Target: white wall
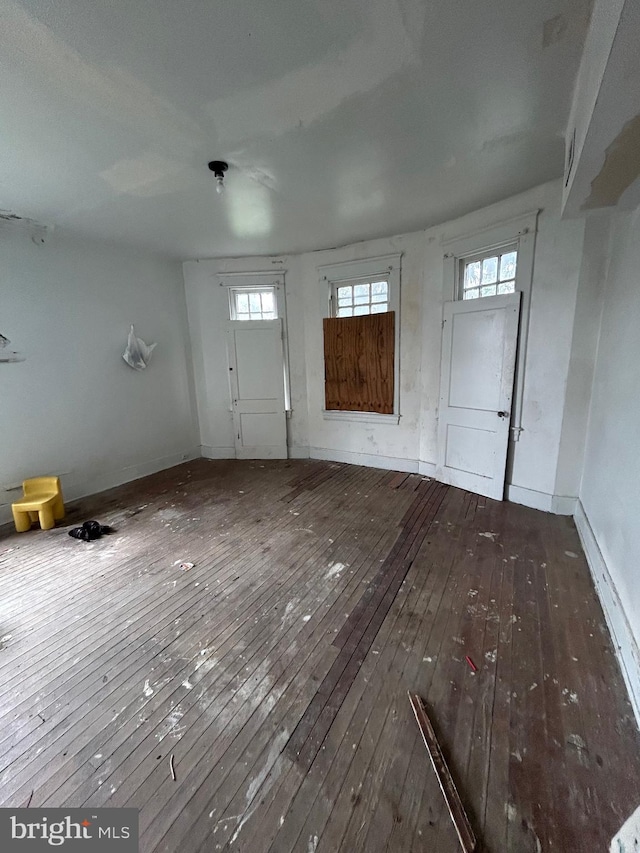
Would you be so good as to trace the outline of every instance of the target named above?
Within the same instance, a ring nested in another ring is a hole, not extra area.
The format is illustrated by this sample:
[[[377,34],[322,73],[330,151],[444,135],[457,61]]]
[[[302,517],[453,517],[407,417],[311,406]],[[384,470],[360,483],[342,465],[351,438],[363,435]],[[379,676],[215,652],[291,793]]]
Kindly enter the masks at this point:
[[[2,433],[0,444],[0,522],[10,518],[10,503],[17,493],[13,488],[26,477],[61,473],[66,499],[98,491],[177,463],[196,452],[198,444],[188,330],[180,265],[145,254],[78,238],[57,230],[43,246],[32,243],[29,232],[18,226],[0,228],[0,330],[27,359],[14,364],[0,363],[0,389]],[[140,373],[129,368],[121,358],[131,322],[142,340],[158,343],[149,367]]]
[[[285,269],[293,409],[289,423],[291,454],[334,459],[433,474],[437,455],[437,409],[439,393],[442,303],[451,297],[443,282],[443,240],[473,233],[540,208],[535,255],[526,377],[524,388],[523,431],[519,442],[512,444],[510,465],[511,499],[542,508],[572,512],[576,496],[582,459],[574,457],[567,463],[563,482],[573,483],[573,491],[558,497],[571,499],[559,506],[556,485],[561,437],[571,443],[585,423],[588,399],[577,401],[573,419],[564,423],[564,403],[572,351],[573,327],[585,226],[583,221],[560,222],[561,183],[554,182],[426,231],[370,241],[335,249],[282,258],[217,259],[187,262],[184,271],[192,339],[203,453],[210,456],[234,456],[225,335],[228,312],[227,292],[215,279],[218,272]],[[371,257],[402,252],[400,323],[400,424],[324,419],[322,308],[326,285],[319,282],[318,266]]]
[[[617,214],[613,217],[608,272],[604,289],[602,316],[592,394],[578,517],[577,521],[620,657],[637,713],[640,712],[640,585],[638,581],[638,556],[640,552],[639,484],[640,476],[640,208],[632,214]]]

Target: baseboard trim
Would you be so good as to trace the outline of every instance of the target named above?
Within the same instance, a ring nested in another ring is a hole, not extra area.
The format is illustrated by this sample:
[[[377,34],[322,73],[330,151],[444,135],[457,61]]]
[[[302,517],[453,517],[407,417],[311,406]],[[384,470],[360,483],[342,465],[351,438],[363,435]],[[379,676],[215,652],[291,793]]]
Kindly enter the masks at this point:
[[[307,446],[297,446],[293,445],[288,448],[289,452],[289,458],[294,459],[308,459],[310,455],[310,448]]]
[[[236,452],[235,447],[214,447],[203,445],[200,448],[200,454],[202,458],[211,459],[236,459]]]
[[[202,445],[200,449],[200,455],[204,458],[214,460],[235,459],[237,456],[235,447],[214,447]],[[288,447],[288,458],[295,459],[309,459],[309,447],[305,446],[294,446]]]
[[[200,446],[149,460],[136,465],[126,467],[119,470],[84,476],[80,473],[73,472],[60,475],[61,483],[65,502],[70,502],[99,493],[200,457]],[[0,526],[12,522],[11,502],[12,496],[7,504],[0,505]],[[16,495],[22,494],[20,490],[16,490]]]
[[[538,491],[517,485],[507,484],[505,491],[505,496],[508,501],[555,514],[560,515],[573,515],[575,511],[577,498],[568,496],[555,495]]]
[[[638,724],[640,727],[640,650],[635,639],[609,570],[581,501],[577,500],[574,518],[595,586],[615,648],[616,654],[629,695],[630,701]]]
[[[436,463],[419,460],[418,463],[418,473],[424,476],[435,478],[436,470]]]
[[[575,514],[578,498],[569,496],[553,495],[551,512],[558,515],[572,516]]]
[[[400,458],[369,454],[327,448],[309,447],[309,458],[327,461],[331,461],[389,470],[393,470],[410,473],[419,473],[419,461]]]

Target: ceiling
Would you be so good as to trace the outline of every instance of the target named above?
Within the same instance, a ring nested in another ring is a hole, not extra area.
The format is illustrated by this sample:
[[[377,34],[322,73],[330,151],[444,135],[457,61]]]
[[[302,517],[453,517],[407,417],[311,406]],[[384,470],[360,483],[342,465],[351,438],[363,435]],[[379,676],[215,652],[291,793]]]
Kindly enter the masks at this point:
[[[591,5],[589,0],[331,0],[67,0],[1,0],[2,27],[0,31],[0,209],[102,238],[134,244],[177,258],[293,253],[423,228],[475,209],[563,174],[565,124]],[[217,196],[207,164],[212,159],[229,160],[225,195]]]

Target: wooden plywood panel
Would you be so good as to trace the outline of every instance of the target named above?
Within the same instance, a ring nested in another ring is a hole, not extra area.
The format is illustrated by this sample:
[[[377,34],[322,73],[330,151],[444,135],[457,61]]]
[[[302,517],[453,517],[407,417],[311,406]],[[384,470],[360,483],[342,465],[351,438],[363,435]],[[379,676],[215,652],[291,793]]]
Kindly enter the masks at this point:
[[[393,414],[394,383],[395,312],[348,318],[328,318],[324,319],[325,405],[327,410],[338,410],[372,412]]]

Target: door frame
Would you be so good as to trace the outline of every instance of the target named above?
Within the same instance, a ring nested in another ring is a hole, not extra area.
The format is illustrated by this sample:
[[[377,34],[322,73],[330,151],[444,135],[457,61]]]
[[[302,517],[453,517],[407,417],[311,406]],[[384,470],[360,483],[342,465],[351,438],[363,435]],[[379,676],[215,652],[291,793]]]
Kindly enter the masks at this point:
[[[291,398],[290,365],[288,335],[285,277],[287,270],[282,268],[271,270],[218,272],[216,276],[219,286],[228,289],[227,294],[230,299],[231,288],[274,287],[276,296],[277,314],[278,318],[282,323],[282,333],[285,385],[285,411],[289,420],[292,411]],[[229,322],[238,322],[231,320],[231,306],[229,306]],[[234,399],[230,387],[230,400]]]
[[[536,236],[540,209],[533,209],[508,219],[495,222],[471,232],[465,232],[442,241],[443,254],[443,302],[459,300],[460,265],[467,257],[492,250],[508,244],[517,244],[518,262],[514,289],[521,292],[520,317],[510,432],[512,441],[517,442],[523,430],[524,389],[527,353]],[[509,469],[511,451],[506,462]]]

